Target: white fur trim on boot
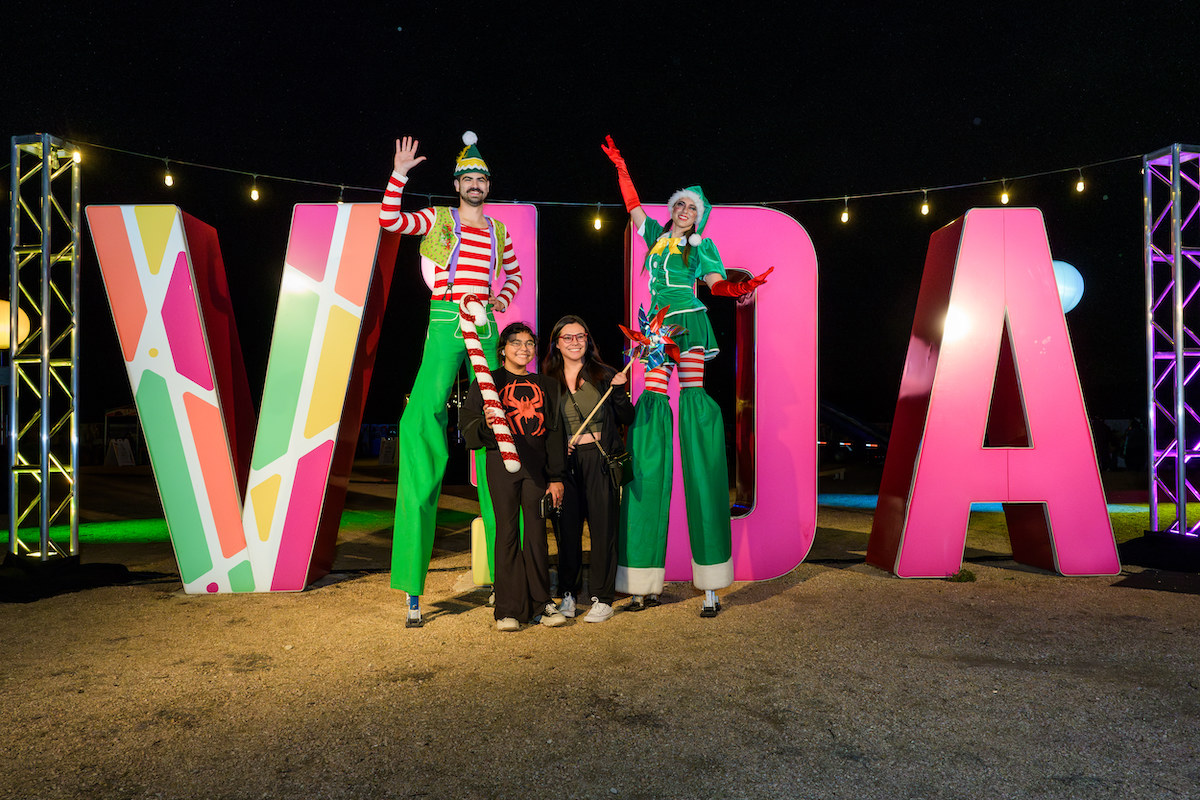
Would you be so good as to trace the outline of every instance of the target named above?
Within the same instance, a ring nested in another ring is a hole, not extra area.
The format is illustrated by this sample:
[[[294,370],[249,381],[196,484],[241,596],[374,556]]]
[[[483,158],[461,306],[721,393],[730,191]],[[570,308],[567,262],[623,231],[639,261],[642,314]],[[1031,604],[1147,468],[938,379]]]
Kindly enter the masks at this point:
[[[618,566],[615,587],[618,592],[633,595],[657,595],[662,593],[666,568],[659,567],[641,568]]]
[[[694,586],[701,590],[716,590],[725,588],[733,583],[733,572],[732,559],[717,565],[701,565],[692,560],[692,578]]]

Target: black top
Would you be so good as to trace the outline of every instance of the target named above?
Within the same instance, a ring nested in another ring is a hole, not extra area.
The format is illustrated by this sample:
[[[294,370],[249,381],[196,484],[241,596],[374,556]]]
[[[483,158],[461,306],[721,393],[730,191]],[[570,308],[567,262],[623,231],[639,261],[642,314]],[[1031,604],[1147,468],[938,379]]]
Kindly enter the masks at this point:
[[[629,383],[614,387],[612,393],[605,399],[589,427],[598,421],[601,426],[600,445],[608,454],[622,453],[625,449],[622,427],[632,423],[635,416],[635,408],[629,397]],[[611,372],[596,388],[602,397],[609,388],[615,372]],[[563,443],[565,460],[565,446],[573,434],[574,430],[564,430]],[[560,391],[564,392],[562,402],[564,406],[570,404],[570,399],[560,384]],[[585,383],[591,383],[589,377],[584,373]]]
[[[546,481],[562,481],[565,470],[565,439],[560,413],[560,388],[558,382],[540,374],[516,375],[501,367],[492,374],[522,465],[535,478],[545,477]],[[468,448],[498,451],[494,435],[483,414],[483,399],[478,383],[473,382],[462,408],[462,433]]]

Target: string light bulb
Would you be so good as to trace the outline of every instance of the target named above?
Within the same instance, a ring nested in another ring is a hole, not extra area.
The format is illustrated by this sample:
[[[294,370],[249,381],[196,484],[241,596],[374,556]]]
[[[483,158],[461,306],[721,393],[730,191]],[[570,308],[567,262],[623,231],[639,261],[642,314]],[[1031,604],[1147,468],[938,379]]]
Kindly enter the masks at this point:
[[[1009,194],[1007,190],[1006,181],[1002,181],[1002,192],[1000,198],[1001,204],[1007,205],[1010,199]]]
[[[170,168],[168,159],[164,158],[165,171],[164,182],[167,187],[172,187],[174,183],[173,177]]]
[[[927,195],[927,190],[923,190],[923,201],[920,210],[922,215],[925,216],[929,215],[930,208]]]
[[[252,188],[250,194],[250,198],[254,201],[258,201],[260,197],[259,192],[257,188],[257,175],[253,175],[253,181]]]
[[[1078,179],[1075,185],[1075,189],[1077,193],[1082,193],[1085,189],[1085,183],[1082,174],[1081,170],[1077,170],[1078,174]]]
[[[339,186],[339,194],[337,202],[340,205],[344,203],[344,184]]]
[[[82,159],[82,154],[80,150],[75,150],[72,155],[72,158],[75,164],[81,163]]]
[[[849,219],[848,204],[848,196],[844,198],[844,207],[840,217],[841,223],[848,223]]]
[[[602,227],[602,221],[600,215],[600,206],[597,202],[596,213],[593,223],[595,230],[599,231]]]

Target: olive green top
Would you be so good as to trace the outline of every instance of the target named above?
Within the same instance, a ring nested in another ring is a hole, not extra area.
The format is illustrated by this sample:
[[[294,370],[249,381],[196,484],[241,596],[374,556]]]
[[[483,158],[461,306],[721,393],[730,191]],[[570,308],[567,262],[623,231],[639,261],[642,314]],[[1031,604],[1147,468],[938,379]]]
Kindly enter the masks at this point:
[[[569,440],[575,434],[583,420],[587,417],[600,401],[601,394],[597,388],[586,381],[570,396],[564,393],[562,404],[567,425],[566,435]],[[602,431],[601,417],[604,412],[599,412],[591,419],[586,430],[599,436]]]

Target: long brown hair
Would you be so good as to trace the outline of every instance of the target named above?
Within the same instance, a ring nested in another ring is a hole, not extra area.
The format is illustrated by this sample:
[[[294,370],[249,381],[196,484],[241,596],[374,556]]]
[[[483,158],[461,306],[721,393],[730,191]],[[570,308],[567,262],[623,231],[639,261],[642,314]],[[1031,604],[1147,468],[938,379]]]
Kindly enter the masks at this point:
[[[557,380],[564,387],[570,389],[566,383],[563,357],[557,345],[563,328],[570,324],[579,324],[587,335],[586,346],[578,383],[574,389],[578,389],[585,376],[594,385],[599,386],[604,382],[610,380],[616,371],[602,360],[586,322],[581,318],[575,315],[568,314],[559,319],[555,324],[549,337],[550,347],[542,363],[542,373]]]

